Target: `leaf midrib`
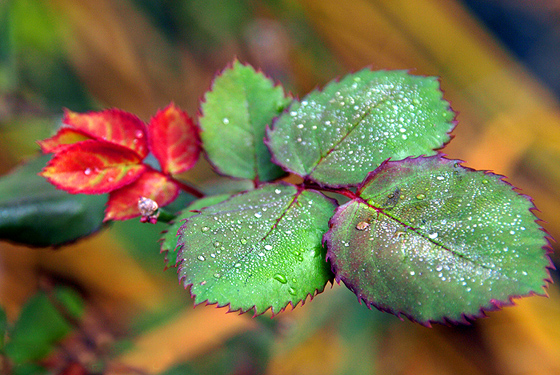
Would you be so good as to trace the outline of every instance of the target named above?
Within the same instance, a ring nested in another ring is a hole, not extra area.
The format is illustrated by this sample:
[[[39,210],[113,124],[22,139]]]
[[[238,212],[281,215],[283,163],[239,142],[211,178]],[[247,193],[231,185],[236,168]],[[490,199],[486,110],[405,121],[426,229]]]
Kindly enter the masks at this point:
[[[379,101],[372,106],[367,109],[362,116],[358,119],[354,125],[352,125],[345,135],[338,141],[327,151],[325,155],[321,155],[321,156],[313,166],[307,176],[311,176],[320,164],[333,152],[337,149],[339,145],[345,141],[354,130],[358,128],[360,124],[364,121],[364,119],[372,113],[374,109],[378,108],[389,100],[388,98],[383,98],[385,99]]]

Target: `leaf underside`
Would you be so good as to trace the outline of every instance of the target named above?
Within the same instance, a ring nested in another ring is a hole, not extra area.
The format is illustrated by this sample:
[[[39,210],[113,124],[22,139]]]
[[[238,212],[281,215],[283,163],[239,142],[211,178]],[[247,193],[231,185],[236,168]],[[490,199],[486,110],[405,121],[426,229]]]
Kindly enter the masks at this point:
[[[551,265],[545,250],[547,239],[532,213],[533,203],[524,196],[518,194],[496,174],[474,171],[461,166],[458,162],[435,156],[385,163],[369,175],[358,191],[362,199],[355,199],[340,207],[330,222],[330,230],[325,236],[329,250],[327,257],[332,262],[337,281],[342,281],[366,304],[427,325],[431,322],[464,322],[511,302],[512,297],[541,294],[549,276],[547,268]]]
[[[325,186],[357,185],[364,179],[368,172],[374,170],[386,159],[399,160],[411,156],[436,154],[433,150],[442,147],[450,138],[448,134],[453,128],[454,113],[450,110],[448,102],[444,101],[436,78],[413,76],[403,71],[371,71],[366,69],[329,84],[323,90],[310,93],[299,102],[294,101],[288,110],[277,119],[267,137],[269,147],[276,163],[288,170]]]
[[[234,177],[262,181],[270,181],[282,176],[285,172],[279,167],[271,162],[271,155],[264,143],[265,129],[271,122],[289,103],[292,99],[285,97],[282,86],[275,86],[272,81],[250,67],[235,61],[231,68],[225,69],[215,80],[210,91],[206,95],[201,107],[203,115],[199,120],[203,145],[209,160],[217,169],[222,174]]]
[[[195,298],[195,303],[216,303],[220,306],[229,305],[230,311],[254,309],[256,316],[270,308],[274,315],[290,304],[294,305],[323,290],[325,285],[332,277],[329,265],[325,260],[325,250],[321,243],[323,234],[327,229],[327,223],[334,210],[334,205],[330,199],[315,191],[298,190],[295,186],[283,184],[273,184],[237,195],[224,202],[202,209],[198,215],[190,217],[180,229],[179,276],[186,287],[191,285],[191,293]]]

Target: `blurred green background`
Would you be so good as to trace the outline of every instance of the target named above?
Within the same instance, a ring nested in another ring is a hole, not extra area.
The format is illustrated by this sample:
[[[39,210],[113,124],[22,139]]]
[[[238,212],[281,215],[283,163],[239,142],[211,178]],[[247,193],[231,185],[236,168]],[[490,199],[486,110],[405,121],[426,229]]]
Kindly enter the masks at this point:
[[[430,0],[416,1],[394,0],[184,0],[5,0],[0,2],[0,174],[39,152],[35,141],[50,136],[60,124],[63,107],[78,112],[116,106],[146,119],[172,100],[193,116],[215,73],[236,57],[259,68],[299,97],[338,76],[369,66],[375,69],[407,69],[416,74],[440,76],[445,95],[459,115],[454,139],[444,151],[449,157],[463,159],[472,168],[494,170],[534,199],[545,229],[560,239],[560,98],[560,1],[486,0]],[[560,374],[560,300],[556,285],[549,287],[550,299],[532,296],[469,326],[427,328],[360,306],[351,292],[337,284],[304,305],[273,318],[231,314],[211,306],[192,307],[192,301],[179,285],[174,268],[165,272],[157,241],[164,225],[148,226],[133,222],[115,223],[97,235],[59,249],[36,249],[0,242],[0,303],[13,323],[26,300],[39,291],[58,285],[68,285],[85,299],[84,313],[76,329],[41,363],[55,373],[170,374]],[[203,162],[183,176],[196,185],[219,185],[221,179]]]

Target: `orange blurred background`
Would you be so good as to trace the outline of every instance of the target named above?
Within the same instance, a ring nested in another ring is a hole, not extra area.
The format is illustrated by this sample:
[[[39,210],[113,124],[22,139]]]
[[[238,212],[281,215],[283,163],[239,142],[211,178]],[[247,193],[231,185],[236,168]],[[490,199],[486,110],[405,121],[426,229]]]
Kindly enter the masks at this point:
[[[406,69],[415,74],[440,76],[446,98],[458,113],[454,139],[444,150],[449,157],[463,159],[470,168],[494,170],[534,199],[545,229],[555,238],[560,238],[560,188],[560,75],[548,74],[559,64],[553,41],[560,41],[560,1],[468,1],[483,10],[498,7],[518,16],[497,31],[488,27],[500,27],[499,17],[486,26],[462,1],[436,0],[300,0],[237,1],[233,0],[152,1],[148,0],[14,0],[0,3],[0,173],[39,151],[34,141],[48,137],[59,124],[63,106],[78,111],[116,106],[146,119],[172,100],[193,116],[214,75],[236,56],[264,71],[299,97],[336,77],[369,66],[375,69]],[[83,328],[96,340],[98,351],[79,348],[71,338],[62,345],[86,363],[102,362],[105,373],[221,373],[312,374],[560,374],[560,301],[556,285],[549,287],[550,298],[530,297],[469,326],[425,328],[361,306],[346,288],[335,286],[305,304],[272,319],[225,313],[224,309],[200,306],[193,310],[189,295],[178,284],[174,270],[164,271],[157,241],[163,226],[147,227],[128,223],[116,223],[97,235],[53,251],[0,243],[0,303],[13,321],[25,301],[44,283],[68,283],[80,291],[88,303]],[[204,161],[184,177],[197,185],[220,183]],[[517,27],[533,49],[522,54],[503,35]],[[535,36],[529,19],[543,26]],[[222,361],[238,363],[231,368]]]

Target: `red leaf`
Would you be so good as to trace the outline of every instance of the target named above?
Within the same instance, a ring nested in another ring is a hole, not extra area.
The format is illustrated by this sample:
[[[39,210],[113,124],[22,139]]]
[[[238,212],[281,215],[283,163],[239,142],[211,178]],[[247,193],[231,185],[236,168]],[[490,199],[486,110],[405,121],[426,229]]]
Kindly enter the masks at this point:
[[[66,147],[55,155],[40,174],[57,187],[70,193],[100,194],[109,192],[131,183],[143,173],[146,167],[141,161],[140,156],[131,150],[111,143],[94,140],[86,140]]]
[[[172,103],[164,109],[161,110],[152,118],[148,127],[149,141],[149,146],[151,151],[158,160],[164,173],[175,174],[185,171],[193,167],[197,160],[200,152],[200,145],[198,129],[187,113],[183,111]]]
[[[144,197],[152,199],[161,207],[171,203],[177,196],[179,192],[179,187],[165,175],[149,168],[140,178],[130,185],[126,186],[111,193],[106,208],[104,221],[111,220],[126,220],[135,217],[140,216],[140,212],[138,208],[138,201],[140,197]]]
[[[64,123],[96,139],[118,144],[134,151],[143,158],[147,156],[148,152],[146,137],[146,128],[144,122],[134,115],[130,113],[117,109],[110,109],[98,112],[78,113],[66,110],[63,120]]]
[[[90,139],[92,138],[88,136],[81,132],[67,127],[65,127],[60,129],[55,135],[42,141],[38,141],[38,143],[44,153],[54,153],[58,152],[62,150],[68,146],[75,143],[86,140]]]

